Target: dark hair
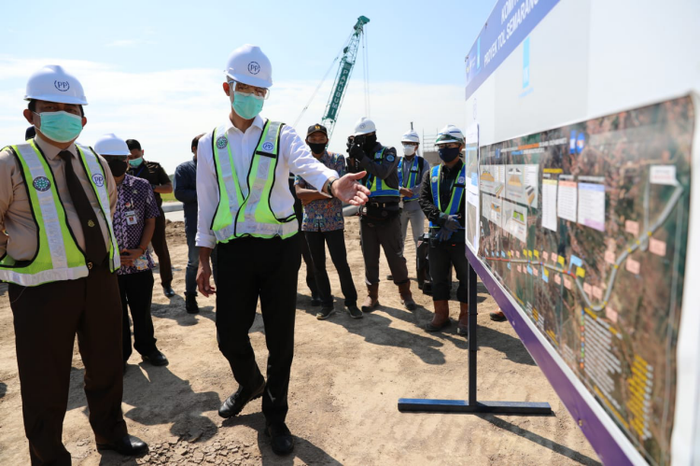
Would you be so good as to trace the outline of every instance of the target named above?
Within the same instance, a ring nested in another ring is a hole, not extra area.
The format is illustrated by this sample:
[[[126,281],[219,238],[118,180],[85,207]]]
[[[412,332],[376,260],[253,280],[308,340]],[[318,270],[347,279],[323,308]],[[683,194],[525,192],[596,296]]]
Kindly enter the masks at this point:
[[[32,139],[36,136],[36,131],[34,126],[29,126],[31,127],[28,127],[25,133],[25,141]]]
[[[137,140],[133,139],[127,139],[126,142],[127,145],[129,150],[141,150],[141,146],[139,142]]]
[[[36,105],[37,99],[30,99],[29,103],[28,104],[28,109],[32,112],[36,113]],[[84,117],[84,110],[82,105],[79,105],[81,117]]]
[[[194,138],[193,139],[191,145],[191,149],[192,151],[199,146],[198,145],[199,140],[207,133],[204,133],[200,134]]]

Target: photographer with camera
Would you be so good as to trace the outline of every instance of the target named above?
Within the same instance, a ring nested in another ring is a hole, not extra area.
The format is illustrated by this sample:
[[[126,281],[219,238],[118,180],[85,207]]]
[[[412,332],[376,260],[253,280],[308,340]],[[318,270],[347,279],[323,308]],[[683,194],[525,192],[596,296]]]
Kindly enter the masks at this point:
[[[411,294],[406,261],[403,255],[399,201],[400,201],[399,182],[397,168],[399,160],[393,147],[386,147],[377,142],[376,129],[373,121],[364,117],[357,122],[352,140],[348,139],[350,159],[348,164],[358,171],[366,170],[367,174],[360,182],[371,191],[368,203],[361,209],[361,244],[365,265],[365,272],[368,295],[362,306],[362,312],[369,312],[378,306],[379,270],[380,245],[384,250],[394,282],[399,288],[402,303],[409,310],[414,310],[416,306]]]

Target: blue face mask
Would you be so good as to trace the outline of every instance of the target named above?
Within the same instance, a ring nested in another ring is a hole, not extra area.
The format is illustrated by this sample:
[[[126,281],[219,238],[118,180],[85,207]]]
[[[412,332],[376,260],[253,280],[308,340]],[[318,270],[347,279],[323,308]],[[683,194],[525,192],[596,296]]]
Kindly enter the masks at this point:
[[[256,117],[261,111],[263,107],[264,99],[254,94],[249,94],[237,92],[234,92],[234,99],[232,103],[233,110],[242,118],[246,120],[250,120]]]
[[[143,162],[144,161],[142,157],[138,157],[140,158],[128,160],[130,161],[129,162],[130,166],[135,167],[135,168],[140,166]]]
[[[38,114],[40,120],[40,124],[38,128],[40,132],[53,141],[61,143],[69,142],[77,138],[80,134],[83,128],[82,121],[82,117],[63,111],[56,112],[45,112]]]
[[[450,148],[445,147],[445,148],[438,148],[438,154],[441,160],[442,160],[446,163],[449,163],[459,156],[460,152],[460,148]]]

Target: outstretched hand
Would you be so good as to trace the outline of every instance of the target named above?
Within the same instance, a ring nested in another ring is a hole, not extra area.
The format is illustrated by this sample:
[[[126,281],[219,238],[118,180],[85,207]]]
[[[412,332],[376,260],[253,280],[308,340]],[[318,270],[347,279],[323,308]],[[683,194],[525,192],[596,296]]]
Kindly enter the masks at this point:
[[[363,172],[347,174],[340,178],[332,184],[331,188],[333,192],[333,196],[346,203],[359,206],[366,203],[371,192],[365,187],[356,181],[362,179],[366,174],[365,170]]]

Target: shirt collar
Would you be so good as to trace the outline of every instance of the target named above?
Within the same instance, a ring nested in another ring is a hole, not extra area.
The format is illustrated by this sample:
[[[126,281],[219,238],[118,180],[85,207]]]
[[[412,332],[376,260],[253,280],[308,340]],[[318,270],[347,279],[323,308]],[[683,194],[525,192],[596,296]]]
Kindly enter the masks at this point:
[[[77,151],[76,147],[74,143],[70,145],[67,149],[60,149],[47,141],[38,134],[34,137],[35,142],[39,148],[46,157],[51,160],[55,160],[58,156],[58,154],[64,150],[68,151],[75,157],[77,157]]]
[[[266,121],[259,115],[257,115],[254,119],[251,127],[258,127],[261,131]],[[230,118],[227,118],[225,127],[227,132],[233,130],[237,132],[242,133],[239,129],[234,126]]]

